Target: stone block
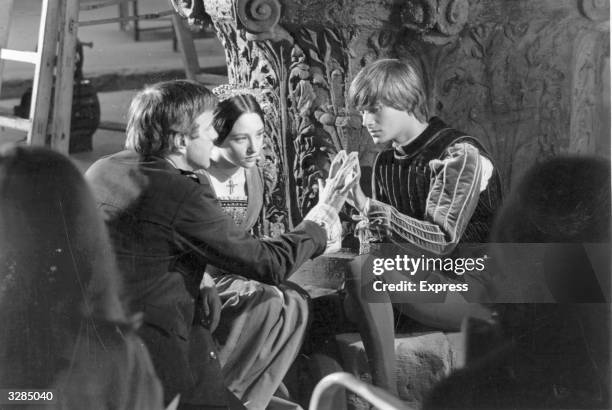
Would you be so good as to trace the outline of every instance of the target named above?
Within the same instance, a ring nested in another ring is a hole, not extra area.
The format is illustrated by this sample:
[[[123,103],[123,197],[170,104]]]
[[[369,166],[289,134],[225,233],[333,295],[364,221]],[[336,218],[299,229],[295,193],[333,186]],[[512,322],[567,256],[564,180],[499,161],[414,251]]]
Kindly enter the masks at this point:
[[[461,333],[426,332],[428,333],[398,334],[395,340],[395,348],[397,364],[396,370],[399,396],[410,407],[419,407],[422,402],[435,383],[448,376],[450,372],[463,366],[463,338]],[[363,344],[358,333],[347,333],[336,336],[343,368],[363,381],[371,382],[367,360]],[[369,409],[368,404],[353,395],[349,395],[349,406],[355,409]]]

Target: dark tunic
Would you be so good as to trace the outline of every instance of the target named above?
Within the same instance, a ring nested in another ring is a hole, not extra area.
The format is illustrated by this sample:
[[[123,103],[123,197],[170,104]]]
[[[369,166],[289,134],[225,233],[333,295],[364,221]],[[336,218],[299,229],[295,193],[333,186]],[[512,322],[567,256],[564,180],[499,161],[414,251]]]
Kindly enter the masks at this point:
[[[411,242],[424,249],[437,253],[444,253],[451,248],[447,244],[486,242],[495,212],[501,201],[501,183],[498,172],[494,168],[485,190],[479,193],[477,184],[480,180],[479,168],[469,168],[477,158],[472,159],[466,155],[466,160],[458,164],[454,168],[448,167],[441,171],[432,166],[432,161],[445,161],[450,155],[449,149],[457,144],[466,143],[476,148],[478,153],[493,162],[491,157],[479,141],[447,126],[439,118],[433,117],[427,129],[414,140],[402,147],[385,150],[378,155],[373,168],[373,191],[374,199],[391,206],[402,215],[396,214],[397,223],[392,223],[394,230],[394,239],[398,242]],[[436,197],[438,209],[447,206],[443,224],[435,220],[435,211],[428,213],[428,207]],[[470,196],[478,197],[474,201],[475,209],[470,213]],[[438,225],[443,235],[436,231],[432,224]],[[410,238],[428,238],[422,242]],[[404,235],[403,228],[410,231],[408,236]],[[423,220],[426,224],[418,224]],[[473,191],[462,192],[469,189]]]
[[[314,222],[305,221],[293,231],[274,240],[258,241],[236,225],[219,207],[208,183],[192,175],[183,175],[162,158],[155,157],[143,158],[134,152],[124,151],[96,161],[85,175],[104,214],[117,257],[131,310],[144,312],[144,324],[139,332],[149,348],[157,372],[163,384],[166,402],[180,392],[182,401],[194,404],[225,405],[225,395],[219,367],[210,333],[201,323],[201,299],[198,289],[208,262],[232,272],[251,272],[253,278],[269,283],[277,283],[306,260],[323,252],[326,242],[326,231]]]

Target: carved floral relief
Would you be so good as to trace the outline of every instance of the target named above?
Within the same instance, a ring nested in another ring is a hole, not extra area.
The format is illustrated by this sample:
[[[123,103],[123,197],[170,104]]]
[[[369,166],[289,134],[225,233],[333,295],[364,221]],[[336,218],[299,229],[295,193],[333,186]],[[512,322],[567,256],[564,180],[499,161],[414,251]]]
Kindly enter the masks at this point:
[[[393,53],[401,58],[415,58],[420,60],[426,76],[431,98],[431,110],[455,127],[479,138],[492,153],[502,174],[507,190],[529,165],[548,157],[568,153],[585,153],[596,154],[596,150],[587,148],[593,132],[600,136],[607,132],[596,124],[602,122],[601,105],[602,86],[601,81],[603,59],[610,54],[603,45],[609,37],[609,29],[602,29],[580,15],[577,8],[562,7],[554,4],[526,7],[521,4],[505,8],[492,1],[471,1],[473,15],[455,40],[442,45],[436,45],[423,39],[420,31],[411,30],[397,37]]]

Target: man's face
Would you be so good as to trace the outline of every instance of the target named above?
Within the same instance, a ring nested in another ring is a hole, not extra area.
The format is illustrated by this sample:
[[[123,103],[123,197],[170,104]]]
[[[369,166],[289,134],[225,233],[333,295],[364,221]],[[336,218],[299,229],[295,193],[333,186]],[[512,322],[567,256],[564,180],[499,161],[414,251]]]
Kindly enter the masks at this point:
[[[401,111],[382,104],[378,103],[372,106],[366,107],[361,111],[362,119],[362,125],[366,127],[375,144],[383,144],[392,141],[399,144],[403,143],[410,137],[406,135],[406,126],[413,117],[405,111]]]
[[[197,128],[195,137],[191,139],[187,138],[186,143],[186,162],[193,170],[210,168],[210,159],[211,153],[214,143],[218,136],[217,132],[212,125],[213,111],[205,111],[196,118]]]

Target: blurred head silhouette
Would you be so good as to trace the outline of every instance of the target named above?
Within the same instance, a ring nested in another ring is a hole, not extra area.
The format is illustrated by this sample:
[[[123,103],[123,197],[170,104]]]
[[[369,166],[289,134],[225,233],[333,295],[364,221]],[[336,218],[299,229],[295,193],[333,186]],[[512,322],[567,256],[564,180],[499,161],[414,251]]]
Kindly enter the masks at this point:
[[[491,346],[491,342],[483,337],[492,335],[477,328],[475,334],[468,332],[466,342],[469,351],[478,353],[467,366],[439,384],[434,390],[424,408],[428,409],[457,408],[505,409],[514,408],[609,408],[610,363],[610,304],[606,302],[602,284],[595,273],[593,261],[603,256],[606,271],[609,276],[610,200],[610,164],[607,160],[590,157],[556,157],[531,167],[510,194],[498,215],[491,241],[504,244],[496,247],[500,261],[498,269],[504,272],[504,280],[496,284],[500,293],[534,284],[528,281],[538,273],[538,281],[542,281],[554,303],[524,303],[520,296],[509,303],[502,303],[491,306],[497,311],[504,337]],[[593,246],[605,249],[605,254],[593,255]]]
[[[119,289],[114,259],[104,223],[99,215],[90,191],[78,170],[68,159],[60,154],[46,149],[10,146],[0,149],[0,324],[0,386],[43,388],[51,383],[55,374],[70,363],[69,352],[81,327],[93,320],[126,324],[127,320],[119,298]]]
[[[535,244],[530,248],[532,254],[538,256],[547,286],[556,302],[603,302],[608,291],[602,292],[602,288],[593,270],[593,257],[599,257],[601,252],[593,254],[593,247],[585,244],[610,243],[611,188],[610,163],[604,159],[592,157],[557,157],[538,164],[529,169],[516,188],[512,191],[497,218],[492,237],[494,242]]]
[[[593,242],[610,241],[610,162],[600,158],[578,157],[557,157],[538,164],[529,169],[507,199],[499,215],[494,235],[495,242],[568,243]]]
[[[604,159],[593,157],[556,157],[531,167],[510,195],[499,215],[493,234],[493,242],[528,244],[528,253],[521,255],[525,263],[518,263],[524,272],[510,271],[510,276],[533,275],[539,269],[545,285],[556,304],[544,303],[519,304],[515,303],[498,306],[502,324],[510,338],[525,352],[529,352],[533,364],[542,375],[541,380],[567,387],[567,397],[555,397],[555,403],[566,402],[574,406],[592,401],[598,407],[609,398],[602,386],[609,386],[609,339],[610,330],[609,279],[606,284],[610,263],[609,254],[611,199],[610,162]],[[589,366],[593,357],[597,357],[597,366]]]

